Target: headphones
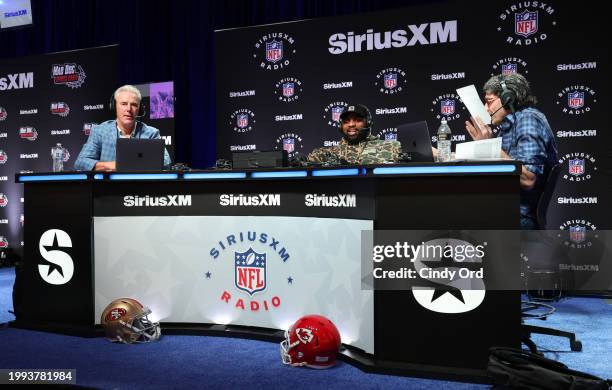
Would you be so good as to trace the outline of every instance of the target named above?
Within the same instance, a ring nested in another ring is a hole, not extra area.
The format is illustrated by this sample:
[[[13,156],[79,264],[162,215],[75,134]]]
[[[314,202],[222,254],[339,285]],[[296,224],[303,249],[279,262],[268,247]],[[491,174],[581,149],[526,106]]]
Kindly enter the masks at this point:
[[[508,108],[513,114],[516,110],[517,95],[518,94],[506,85],[503,75],[500,75],[499,78],[502,90],[500,98],[503,107]]]
[[[112,114],[116,114],[116,103],[115,98],[113,93],[110,98],[109,103],[109,109]],[[141,101],[139,105],[139,109],[136,118],[140,118],[145,116],[146,115],[146,111],[145,106]]]

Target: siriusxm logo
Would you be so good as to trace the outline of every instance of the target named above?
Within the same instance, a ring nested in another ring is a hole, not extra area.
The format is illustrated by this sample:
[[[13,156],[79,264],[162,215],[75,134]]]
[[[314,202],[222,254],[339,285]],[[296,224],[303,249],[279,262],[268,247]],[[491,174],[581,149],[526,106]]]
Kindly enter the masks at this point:
[[[27,73],[23,73],[9,74],[5,77],[0,77],[0,91],[15,89],[34,88],[34,79],[33,72],[29,72]]]
[[[578,198],[572,197],[558,197],[557,202],[558,200],[558,204],[596,204],[599,202],[598,201],[597,197],[576,197]]]
[[[127,195],[123,198],[124,200],[123,205],[126,207],[169,207],[192,206],[192,200],[191,195],[177,195],[155,196],[140,196],[136,195],[132,196]]]
[[[70,129],[64,129],[60,130],[51,130],[51,135],[69,135],[70,133]]]
[[[556,134],[558,138],[565,138],[586,137],[592,137],[597,136],[597,130],[579,130],[575,131],[557,131],[557,133]]]
[[[341,141],[331,140],[326,140],[325,142],[324,140],[323,146],[326,147],[338,146],[340,142]]]
[[[104,105],[102,104],[96,104],[94,105],[84,105],[83,108],[85,111],[92,110],[99,110],[104,109]]]
[[[440,80],[463,79],[467,78],[466,77],[465,72],[457,72],[459,73],[439,74],[432,74],[431,76],[431,80],[435,81]]]
[[[33,153],[29,154],[22,153],[21,155],[20,153],[20,159],[38,159],[38,155],[37,153]]]
[[[396,107],[394,108],[377,108],[375,112],[376,112],[377,115],[398,114],[403,114],[407,113],[407,107]]]
[[[229,97],[231,98],[238,97],[255,96],[255,90],[248,90],[244,91],[241,91],[229,92]]]
[[[8,19],[8,18],[15,17],[24,16],[28,14],[27,9],[19,9],[21,10],[6,12],[4,13],[4,17]]]
[[[356,194],[340,194],[336,195],[314,194],[305,194],[305,205],[308,207],[341,207],[352,208],[357,207],[356,202]]]
[[[219,204],[222,206],[254,206],[258,207],[269,206],[280,206],[280,194],[269,194],[247,195],[240,194],[238,195],[228,194],[224,194],[219,197]]]
[[[303,114],[294,114],[290,115],[276,115],[275,117],[275,121],[283,121],[302,120],[303,118]]]
[[[558,64],[557,67],[557,71],[564,71],[579,70],[596,69],[597,67],[597,62],[593,61],[594,62],[586,62],[575,64]]]
[[[37,114],[38,112],[36,108],[31,108],[33,109],[20,109],[20,115],[28,115]]]
[[[425,23],[418,25],[408,25],[408,30],[400,29],[392,31],[376,32],[371,28],[366,30],[366,34],[356,34],[353,32],[331,34],[328,41],[330,46],[327,50],[333,55],[363,51],[382,50],[392,48],[396,48],[414,46],[418,44],[424,45],[453,42],[457,42],[457,19],[443,22]]]
[[[330,89],[349,88],[353,87],[353,82],[351,81],[342,81],[344,82],[332,83],[324,83],[323,85],[323,89],[325,90]]]
[[[462,142],[466,141],[466,135],[464,134],[458,134],[460,135],[454,134],[456,135],[452,135],[451,140],[453,142]],[[433,135],[435,136],[431,136],[431,139],[432,143],[436,143],[437,141],[437,135]]]
[[[230,147],[230,151],[247,151],[256,150],[256,144],[251,144],[249,145],[231,145]]]

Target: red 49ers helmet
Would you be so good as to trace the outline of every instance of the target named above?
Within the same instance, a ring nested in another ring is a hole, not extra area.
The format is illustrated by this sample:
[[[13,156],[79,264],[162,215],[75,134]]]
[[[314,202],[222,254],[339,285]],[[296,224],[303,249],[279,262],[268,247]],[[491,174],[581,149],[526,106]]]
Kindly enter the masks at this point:
[[[305,366],[319,369],[332,367],[336,362],[337,354],[339,350],[341,342],[341,337],[336,327],[330,320],[323,316],[317,315],[306,315],[297,320],[289,329],[285,331],[285,340],[281,342],[280,347],[281,358],[283,363],[292,366]]]

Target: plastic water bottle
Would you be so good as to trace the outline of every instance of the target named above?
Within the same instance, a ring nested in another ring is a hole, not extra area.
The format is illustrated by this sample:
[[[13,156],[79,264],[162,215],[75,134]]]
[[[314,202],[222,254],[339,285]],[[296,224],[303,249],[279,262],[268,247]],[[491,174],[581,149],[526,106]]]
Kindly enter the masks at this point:
[[[448,162],[451,158],[451,130],[448,125],[446,120],[442,120],[437,132],[438,162]]]
[[[56,146],[51,148],[51,154],[53,162],[53,172],[62,172],[63,170],[64,154],[64,149],[61,144],[62,143],[57,143]]]

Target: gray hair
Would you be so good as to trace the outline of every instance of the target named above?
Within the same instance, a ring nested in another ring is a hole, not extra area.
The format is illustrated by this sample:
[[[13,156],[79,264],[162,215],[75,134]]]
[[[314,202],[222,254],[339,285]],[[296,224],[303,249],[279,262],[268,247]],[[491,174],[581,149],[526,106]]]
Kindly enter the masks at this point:
[[[141,93],[138,89],[131,85],[123,85],[116,90],[113,95],[115,102],[117,99],[117,95],[122,92],[129,92],[134,94],[137,97],[139,104],[142,99],[142,97]]]
[[[516,107],[519,108],[536,105],[538,99],[532,94],[530,84],[524,76],[518,73],[505,75],[497,75],[492,77],[484,84],[483,89],[484,93],[490,93],[500,97],[502,93],[503,89],[500,82],[504,81],[506,88],[512,90],[516,95]]]

